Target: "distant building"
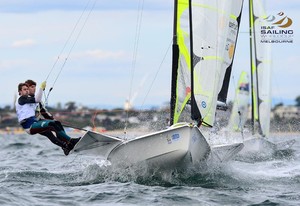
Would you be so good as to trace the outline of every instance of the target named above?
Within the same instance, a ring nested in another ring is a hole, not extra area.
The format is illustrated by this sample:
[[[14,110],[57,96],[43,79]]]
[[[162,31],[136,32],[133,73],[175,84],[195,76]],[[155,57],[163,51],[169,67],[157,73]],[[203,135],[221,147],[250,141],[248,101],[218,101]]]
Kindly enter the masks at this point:
[[[127,111],[131,110],[132,109],[132,105],[130,101],[128,100],[126,100],[124,104],[124,110]]]
[[[279,106],[275,108],[273,112],[274,116],[276,115],[280,117],[281,118],[288,118],[286,119],[295,118],[300,118],[300,107],[292,106]]]
[[[140,120],[136,117],[129,117],[128,120],[129,123],[135,124],[139,124],[140,122]]]

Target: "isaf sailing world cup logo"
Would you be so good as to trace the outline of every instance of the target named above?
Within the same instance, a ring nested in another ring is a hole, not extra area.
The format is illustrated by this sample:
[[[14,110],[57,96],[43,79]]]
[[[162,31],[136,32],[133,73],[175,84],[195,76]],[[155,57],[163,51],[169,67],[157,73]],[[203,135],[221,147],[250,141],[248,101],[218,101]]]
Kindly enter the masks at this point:
[[[286,16],[284,16],[284,12],[279,12],[277,15],[283,18],[281,18],[281,19],[277,21],[275,16],[273,15],[271,15],[264,19],[268,22],[270,22],[274,25],[278,25],[277,26],[282,28],[286,28],[291,26],[293,22],[292,19]],[[277,22],[274,22],[275,21]],[[273,22],[275,23],[272,23]]]
[[[269,15],[268,17],[264,18],[261,27],[261,43],[293,43],[293,39],[294,33],[293,29],[291,27],[294,21],[283,12],[280,12],[276,15]]]

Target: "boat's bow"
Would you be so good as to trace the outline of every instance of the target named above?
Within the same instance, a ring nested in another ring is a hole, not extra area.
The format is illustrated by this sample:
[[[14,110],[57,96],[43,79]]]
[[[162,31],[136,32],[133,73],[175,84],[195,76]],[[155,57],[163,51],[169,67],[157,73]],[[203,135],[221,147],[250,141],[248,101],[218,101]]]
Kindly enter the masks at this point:
[[[105,159],[107,158],[107,156],[112,149],[123,142],[124,140],[121,139],[117,137],[115,137],[100,133],[91,131],[87,131],[82,137],[79,142],[75,145],[74,149],[70,152],[83,152],[96,155]]]
[[[276,150],[279,151],[290,149],[294,144],[296,141],[295,139],[291,139],[293,140],[289,140],[281,142],[275,143],[276,147]]]
[[[215,160],[220,162],[224,162],[228,161],[232,159],[243,149],[244,145],[243,143],[233,143],[235,144],[221,145],[216,145],[211,147],[211,157]]]

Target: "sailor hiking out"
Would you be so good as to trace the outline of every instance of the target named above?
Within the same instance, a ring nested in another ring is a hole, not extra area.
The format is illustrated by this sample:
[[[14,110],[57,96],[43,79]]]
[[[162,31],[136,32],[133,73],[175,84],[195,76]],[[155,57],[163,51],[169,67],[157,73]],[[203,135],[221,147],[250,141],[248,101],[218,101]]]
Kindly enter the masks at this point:
[[[20,83],[18,86],[19,97],[15,105],[19,123],[28,134],[32,135],[36,134],[40,134],[47,137],[51,142],[59,146],[63,149],[65,155],[68,155],[70,151],[74,148],[74,145],[78,142],[80,138],[72,138],[67,135],[61,123],[53,118],[53,117],[43,106],[41,102],[43,91],[46,86],[45,80],[41,85],[36,95],[35,96],[36,83],[31,80],[27,80],[26,83]],[[37,107],[38,109],[39,112],[37,112]],[[44,111],[42,113],[39,111]]]

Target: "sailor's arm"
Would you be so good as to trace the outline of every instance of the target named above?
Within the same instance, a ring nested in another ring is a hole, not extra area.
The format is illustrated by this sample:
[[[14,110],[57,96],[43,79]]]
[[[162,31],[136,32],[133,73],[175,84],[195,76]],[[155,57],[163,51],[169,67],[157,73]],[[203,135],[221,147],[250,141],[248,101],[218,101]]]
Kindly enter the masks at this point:
[[[42,83],[36,95],[35,96],[35,102],[37,103],[41,102],[43,93],[44,88],[45,90],[46,85],[46,81],[42,82]]]
[[[48,119],[53,120],[54,119],[53,115],[49,113],[41,101],[39,104],[40,110],[40,114],[46,119]]]
[[[18,100],[18,103],[21,105],[32,103],[36,103],[35,97],[33,97],[25,95],[26,96],[20,96]]]

